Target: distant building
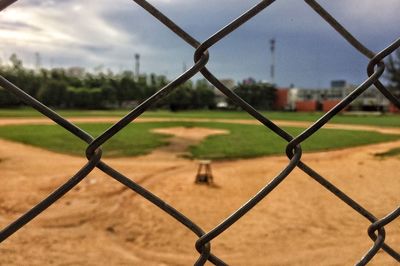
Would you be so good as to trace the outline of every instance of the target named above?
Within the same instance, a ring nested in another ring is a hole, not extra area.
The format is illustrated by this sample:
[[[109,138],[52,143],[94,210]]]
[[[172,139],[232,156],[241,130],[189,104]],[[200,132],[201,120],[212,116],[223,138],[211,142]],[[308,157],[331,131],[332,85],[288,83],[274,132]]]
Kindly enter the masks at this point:
[[[298,98],[299,89],[294,87],[293,87],[289,89],[288,95],[287,110],[294,111],[296,110],[296,102]]]
[[[361,110],[368,111],[394,111],[390,109],[390,102],[387,98],[383,96],[381,92],[373,86],[363,93],[359,98],[355,100],[353,106],[357,104],[361,107]]]
[[[286,110],[310,112],[318,111],[322,111],[326,112],[330,110],[357,88],[356,86],[349,84],[344,80],[333,80],[330,88],[313,89],[299,88],[278,88],[275,106],[277,110]],[[387,111],[394,112],[395,108],[391,107],[388,100],[373,86],[372,86],[365,91],[347,107],[343,110],[348,111]]]
[[[298,100],[298,96],[299,90],[300,89],[292,87],[290,88],[277,88],[276,92],[276,96],[274,105],[274,109],[277,110],[295,111],[296,109],[296,101]]]
[[[66,70],[66,74],[71,77],[82,78],[85,74],[86,73],[84,68],[82,67],[71,67]]]
[[[255,84],[257,83],[255,79],[251,77],[244,79],[242,83],[245,85],[250,85]]]
[[[319,103],[317,100],[309,99],[311,100],[306,100],[296,101],[296,111],[303,112],[314,112],[320,109],[319,107]]]
[[[347,84],[346,80],[334,80],[332,81],[331,82],[331,88],[343,88],[347,86]]]
[[[278,88],[276,91],[274,106],[274,109],[279,110],[289,110],[288,106],[289,88]]]
[[[298,96],[296,103],[296,111],[313,112],[318,111],[322,111],[327,112],[341,101],[345,97],[354,90],[354,86],[349,85],[343,80],[339,80],[335,81],[331,81],[331,88],[311,89],[299,89]]]
[[[321,88],[317,89],[299,88],[292,86],[289,88],[277,88],[275,101],[273,106],[275,110],[295,111],[304,112],[313,112],[320,111],[327,112],[340,103],[343,99],[354,91],[358,87],[348,83],[344,80],[332,80],[330,88]],[[371,86],[352,102],[349,106],[345,107],[343,111],[368,111],[391,112],[400,112],[400,111],[392,105],[390,103],[374,86]],[[216,88],[214,89],[216,100],[216,106],[219,108],[228,108],[228,102],[226,96]],[[232,90],[237,84],[233,79],[222,79],[221,81],[228,89]],[[256,80],[250,77],[243,80],[243,84],[255,84]]]
[[[217,108],[227,108],[228,106],[228,104],[226,96],[218,89],[214,87],[214,89],[216,105]],[[231,90],[236,86],[236,82],[232,79],[222,79],[221,82],[224,86]]]
[[[228,88],[228,89],[232,90],[236,85],[236,84],[235,80],[231,79],[224,79],[220,80],[222,84]]]

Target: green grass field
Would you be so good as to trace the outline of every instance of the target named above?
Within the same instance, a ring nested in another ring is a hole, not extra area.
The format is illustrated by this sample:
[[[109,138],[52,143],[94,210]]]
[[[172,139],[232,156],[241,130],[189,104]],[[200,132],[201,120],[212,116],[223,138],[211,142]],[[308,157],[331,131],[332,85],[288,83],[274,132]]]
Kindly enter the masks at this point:
[[[168,135],[152,133],[151,129],[182,126],[189,127],[201,127],[223,129],[230,131],[228,135],[218,135],[210,136],[197,145],[188,149],[194,158],[225,159],[248,158],[267,155],[284,154],[285,148],[285,142],[265,127],[258,125],[247,125],[211,122],[204,123],[196,122],[147,122],[131,124],[104,145],[103,152],[105,157],[134,156],[148,153],[153,149],[167,144]],[[51,125],[20,125],[16,126],[6,126],[0,127],[0,138],[2,138],[35,146],[62,153],[84,156],[84,152],[87,145],[59,126]],[[305,152],[328,150],[396,140],[400,139],[400,135],[389,135],[372,132],[325,129],[321,129],[301,146]],[[110,126],[110,124],[79,124],[82,128],[94,136],[98,135]],[[299,128],[287,127],[286,130],[293,134],[298,134],[305,129]]]
[[[242,111],[193,111],[171,112],[162,110],[164,111],[146,111],[141,117],[177,118],[198,118],[221,119],[253,119],[250,115]],[[361,115],[339,114],[329,122],[332,123],[379,126],[388,127],[400,127],[400,115],[391,114],[379,115]],[[130,111],[126,110],[97,110],[93,111],[85,110],[61,110],[57,111],[63,116],[68,117],[121,117],[125,115]],[[324,114],[323,113],[281,112],[261,112],[268,118],[274,120],[307,121],[315,121]],[[0,109],[0,118],[18,118],[43,117],[43,115],[30,108],[24,108],[22,109]]]

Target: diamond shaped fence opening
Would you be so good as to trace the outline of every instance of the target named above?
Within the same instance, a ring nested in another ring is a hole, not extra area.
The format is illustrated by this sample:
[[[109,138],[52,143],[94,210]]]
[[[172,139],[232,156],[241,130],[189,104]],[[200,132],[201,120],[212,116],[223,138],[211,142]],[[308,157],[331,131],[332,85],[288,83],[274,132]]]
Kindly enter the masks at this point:
[[[66,182],[38,204],[0,231],[0,244],[30,222],[81,182],[90,173],[96,168],[158,207],[168,215],[177,220],[184,227],[198,237],[194,245],[199,255],[194,265],[203,265],[208,261],[216,265],[227,265],[229,261],[224,261],[218,254],[213,252],[212,242],[251,210],[255,206],[262,201],[289,176],[294,169],[299,169],[321,185],[354,210],[354,215],[361,215],[372,224],[367,228],[368,234],[372,241],[371,247],[358,262],[354,259],[357,265],[366,265],[381,249],[395,260],[400,263],[400,253],[385,242],[385,226],[400,216],[400,207],[396,208],[384,217],[377,217],[356,201],[347,195],[314,169],[307,165],[302,159],[302,153],[301,144],[309,138],[366,90],[373,85],[396,107],[400,108],[400,102],[379,80],[385,69],[384,60],[400,46],[400,38],[381,51],[376,53],[370,50],[346,30],[339,22],[314,0],[304,0],[312,9],[358,51],[370,60],[367,66],[368,78],[353,91],[319,119],[297,136],[292,136],[258,111],[225,86],[217,77],[206,68],[208,61],[213,59],[209,55],[207,50],[219,42],[232,32],[270,6],[275,0],[265,0],[260,2],[221,29],[204,41],[197,40],[148,2],[144,0],[133,0],[171,31],[184,42],[193,47],[194,55],[194,64],[188,70],[168,84],[122,118],[99,136],[95,138],[54,111],[29,95],[0,75],[0,86],[14,95],[18,98],[61,126],[75,136],[88,144],[86,150],[87,162]],[[209,231],[205,230],[184,214],[165,202],[160,198],[102,160],[102,153],[101,146],[114,137],[115,134],[122,130],[130,123],[136,119],[155,103],[169,94],[181,84],[198,73],[202,75],[212,84],[235,103],[266,127],[287,142],[286,153],[289,160],[286,166],[267,184],[241,207],[224,220]],[[13,4],[17,0],[0,0],[0,11]]]

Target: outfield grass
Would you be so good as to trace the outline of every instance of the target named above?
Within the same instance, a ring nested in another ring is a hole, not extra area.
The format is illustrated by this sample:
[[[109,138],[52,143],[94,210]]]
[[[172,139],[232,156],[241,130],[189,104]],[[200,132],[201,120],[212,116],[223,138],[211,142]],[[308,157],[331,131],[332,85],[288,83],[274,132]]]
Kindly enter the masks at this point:
[[[247,158],[270,155],[283,154],[287,143],[273,133],[261,126],[255,125],[251,125],[245,126],[237,124],[231,124],[224,128],[230,130],[229,136],[218,135],[210,136],[205,140],[195,147],[191,147],[190,151],[195,158],[224,159]],[[357,131],[325,129],[321,129],[302,144],[303,152],[310,152],[339,149],[396,140],[400,139],[400,135],[390,135],[364,131]],[[294,136],[299,134],[305,129],[293,127],[285,127],[284,129]],[[217,128],[220,128],[218,124]]]
[[[124,116],[129,110],[56,110],[59,114],[65,117],[115,117]],[[27,108],[13,109],[0,109],[0,118],[31,118],[46,117],[40,113],[32,108],[26,107]]]
[[[2,138],[62,153],[76,155],[84,155],[87,144],[59,126],[51,125],[24,125],[22,126],[4,126],[0,127],[0,138]],[[104,145],[104,150],[107,151],[105,157],[133,156],[145,154],[158,147],[168,143],[164,140],[168,135],[154,134],[149,132],[154,126],[147,123],[139,123],[134,126],[129,126],[124,130],[120,132],[110,141]],[[96,138],[98,136],[112,124],[80,124],[79,126]]]
[[[242,111],[209,111],[205,110],[173,112],[162,110],[158,111],[147,111],[140,117],[159,118],[197,118],[220,119],[253,119],[250,115]],[[400,127],[400,115],[393,114],[377,115],[361,115],[339,114],[330,121],[330,123],[350,124],[361,125],[367,125],[387,127]],[[59,114],[65,117],[122,117],[130,111],[128,110],[58,110]],[[324,114],[320,112],[311,113],[307,112],[262,112],[263,115],[272,120],[306,121],[310,122],[315,121]],[[0,118],[18,118],[41,117],[44,116],[31,108],[23,108],[21,109],[0,109]]]
[[[148,153],[153,149],[167,144],[168,135],[150,132],[152,129],[159,128],[183,126],[188,127],[202,127],[224,129],[229,131],[229,135],[218,135],[210,136],[197,145],[188,149],[194,158],[225,159],[246,158],[269,155],[284,154],[286,143],[263,126],[209,122],[205,123],[193,122],[148,122],[131,124],[104,145],[103,151],[104,157],[134,156]],[[6,139],[44,148],[50,150],[63,153],[83,156],[87,145],[59,126],[51,125],[20,125],[16,126],[6,126],[0,127],[0,137]],[[336,149],[395,140],[400,139],[400,135],[389,135],[373,132],[325,129],[321,129],[301,146],[305,152]],[[110,124],[79,124],[82,128],[94,136],[97,136],[110,126]],[[286,129],[292,134],[298,134],[305,129],[288,127]]]

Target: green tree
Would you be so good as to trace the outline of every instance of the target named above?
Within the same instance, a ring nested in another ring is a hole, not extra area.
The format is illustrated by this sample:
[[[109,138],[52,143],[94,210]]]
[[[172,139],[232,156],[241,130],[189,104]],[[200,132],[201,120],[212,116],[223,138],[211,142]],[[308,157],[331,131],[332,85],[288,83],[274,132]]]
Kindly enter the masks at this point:
[[[261,110],[272,110],[276,95],[276,88],[272,85],[268,83],[263,83],[259,82],[257,83],[252,83],[248,84],[242,83],[233,89],[235,93],[239,95],[243,99],[254,107]]]
[[[117,102],[117,92],[116,87],[112,86],[109,84],[104,84],[101,88],[101,100],[100,98],[101,103],[100,104],[101,108],[109,108],[115,106],[115,105]]]
[[[24,67],[22,62],[15,53],[10,58],[12,66],[0,66],[1,75],[32,96],[52,107],[65,108],[114,108],[120,106],[126,101],[128,102],[135,101],[139,104],[164,87],[169,82],[165,76],[155,74],[134,76],[132,71],[126,71],[121,74],[115,74],[111,71],[103,72],[102,68],[97,69],[96,73],[86,73],[83,68],[76,67],[68,68],[42,69],[35,71]],[[172,110],[197,109],[209,109],[214,108],[215,104],[213,87],[205,80],[199,80],[194,87],[192,81],[188,81],[177,88],[167,97],[162,99],[152,106],[152,108],[168,108]],[[22,105],[22,102],[4,89],[0,88],[0,107],[5,106],[9,107]]]
[[[197,109],[214,109],[216,105],[215,98],[214,87],[205,79],[201,79],[196,81],[195,89],[194,89],[192,97],[192,108]]]
[[[67,100],[67,85],[64,81],[56,80],[49,80],[45,82],[44,82],[38,92],[37,98],[43,103],[50,106],[55,107],[66,107],[67,105],[66,98]]]
[[[107,108],[110,100],[104,96],[109,94],[107,92],[108,89],[104,88],[84,88],[86,87],[79,88],[69,87],[67,90],[67,96],[66,98],[68,103],[68,107],[78,108],[85,109],[102,109]]]
[[[23,64],[22,60],[18,58],[18,57],[14,52],[10,57],[9,59],[11,62],[14,69],[21,69],[23,68]]]
[[[397,49],[394,53],[393,55],[389,56],[389,58],[387,64],[387,70],[388,74],[387,77],[389,81],[389,86],[393,93],[398,97],[400,97],[400,49]]]
[[[131,75],[124,75],[120,80],[116,87],[116,94],[119,106],[121,106],[124,101],[128,101],[135,100],[139,101],[142,97],[143,91],[142,93],[142,88],[138,87],[136,83]]]
[[[0,107],[8,107],[17,106],[21,104],[20,100],[16,97],[4,89],[0,87]]]
[[[193,85],[191,81],[188,81],[173,90],[167,97],[160,101],[160,105],[168,108],[172,111],[186,110],[191,108],[192,106],[193,90],[192,85]]]
[[[14,53],[10,58],[12,65],[11,67],[4,66],[0,67],[1,75],[9,81],[32,96],[36,96],[39,89],[41,85],[41,77],[32,70],[27,69],[23,67],[23,62]],[[21,101],[10,93],[3,89],[0,96],[0,106],[6,106],[8,107],[21,105],[22,103]]]

